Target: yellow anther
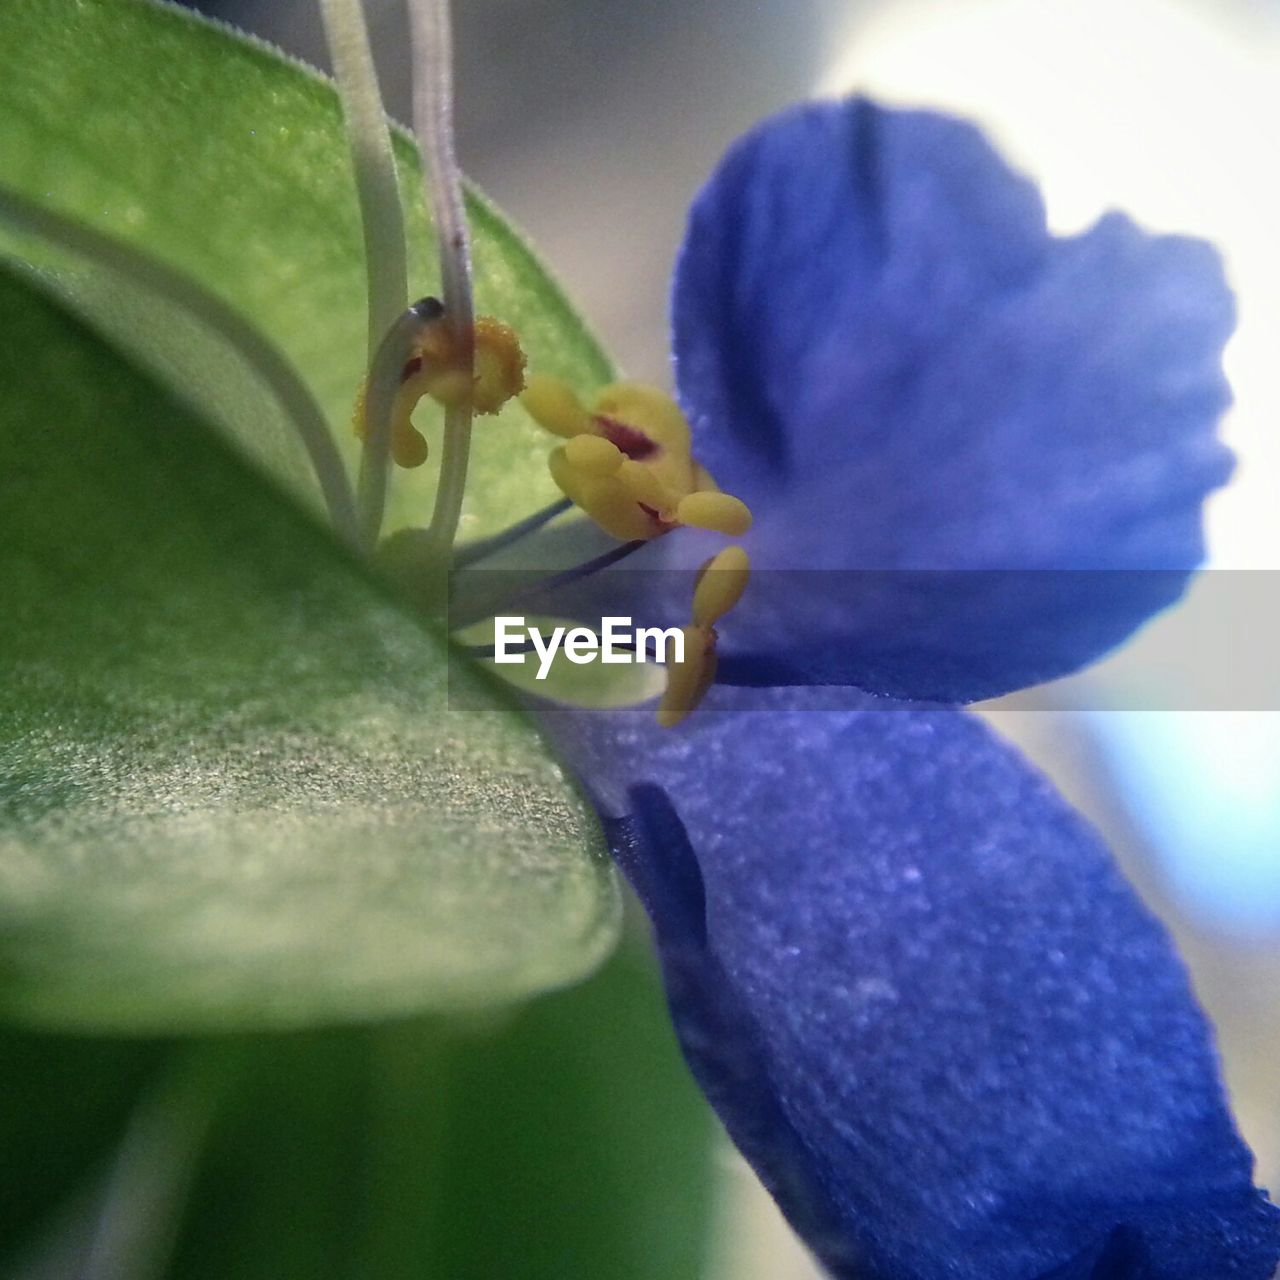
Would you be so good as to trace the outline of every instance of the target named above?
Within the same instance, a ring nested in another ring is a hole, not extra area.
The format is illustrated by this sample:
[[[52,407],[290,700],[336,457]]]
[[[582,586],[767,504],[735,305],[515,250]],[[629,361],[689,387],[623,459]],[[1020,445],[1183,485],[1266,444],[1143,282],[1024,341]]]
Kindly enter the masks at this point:
[[[744,502],[730,495],[716,491],[703,490],[691,493],[681,499],[676,509],[677,520],[682,524],[713,531],[734,537],[743,536],[749,529],[752,522],[751,512]]]
[[[506,402],[524,389],[525,355],[514,331],[507,325],[490,317],[480,317],[474,325],[474,386],[472,394],[472,407],[476,414],[485,415],[497,413]]]
[[[562,491],[606,532],[626,540],[649,540],[683,524],[740,537],[751,525],[750,511],[740,500],[720,492],[708,472],[691,455],[691,430],[680,408],[668,394],[644,384],[619,381],[600,390],[588,410],[570,386],[560,379],[539,375],[530,380],[520,402],[544,429],[573,443],[551,455],[551,474]],[[587,441],[605,441],[625,457],[620,467],[613,464],[614,455]],[[586,484],[587,477],[607,473],[621,484]]]
[[[566,497],[589,514],[595,522],[611,536],[623,541],[645,540],[654,536],[655,522],[636,502],[631,492],[617,475],[603,475],[574,467],[568,457],[569,444],[553,451],[549,458],[550,475]]]
[[[692,607],[692,624],[683,628],[684,650],[682,661],[667,663],[667,688],[658,706],[657,721],[661,727],[671,727],[681,722],[699,705],[714,682],[717,666],[717,634],[714,624],[739,602],[749,579],[749,559],[742,547],[732,546],[722,550],[702,565],[696,578]]]
[[[423,396],[430,396],[443,406],[459,405],[466,401],[471,386],[461,348],[442,312],[421,326],[410,349],[401,377],[401,391],[409,400],[410,411]]]
[[[626,458],[618,473],[620,479],[635,502],[656,513],[658,519],[670,525],[675,523],[674,510],[679,500],[679,495],[666,486],[657,472],[643,463]]]
[[[405,389],[412,393],[411,400],[414,405],[426,395],[445,408],[466,404],[471,384],[464,369],[451,367],[442,369],[424,365],[422,372],[410,378],[405,384]]]
[[[412,351],[404,385],[414,387],[418,397],[428,395],[446,407],[470,403],[473,412],[480,415],[494,414],[524,387],[525,356],[514,331],[507,325],[491,317],[481,317],[476,320],[473,332],[472,372],[468,378],[463,349],[443,319],[425,327]]]
[[[721,492],[719,487],[705,467],[695,460],[693,469],[694,471],[693,492]]]
[[[608,476],[616,474],[627,460],[622,452],[611,442],[599,436],[585,434],[570,439],[563,447],[562,451],[566,461],[573,470],[595,476]]]
[[[592,513],[592,517],[607,534],[623,542],[644,541],[653,537],[654,520],[636,505],[630,494],[615,476],[605,479],[589,480],[579,489],[579,497],[574,499],[583,509]]]
[[[710,628],[737,604],[746,588],[749,576],[749,560],[746,552],[739,546],[729,546],[706,561],[700,569],[694,591],[692,611],[694,627]]]
[[[679,724],[699,705],[714,682],[717,664],[716,637],[714,629],[695,626],[683,627],[684,651],[682,660],[667,664],[667,686],[660,700],[656,718],[660,727],[669,728]]]
[[[597,419],[604,418],[637,430],[660,448],[673,451],[688,460],[691,449],[691,432],[683,412],[671,397],[657,388],[644,384],[632,382],[618,382],[605,387],[597,394],[592,410]]]
[[[571,387],[561,379],[545,375],[538,375],[530,378],[520,398],[521,405],[540,426],[552,434],[568,438],[593,431],[592,419]]]

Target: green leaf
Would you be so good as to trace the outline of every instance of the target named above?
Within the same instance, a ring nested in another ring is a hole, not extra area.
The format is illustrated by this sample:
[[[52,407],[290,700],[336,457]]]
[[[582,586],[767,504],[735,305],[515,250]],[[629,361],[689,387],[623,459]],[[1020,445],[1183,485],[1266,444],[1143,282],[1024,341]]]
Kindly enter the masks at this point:
[[[367,1028],[193,1040],[168,1048],[121,1133],[117,1154],[67,1189],[67,1201],[36,1236],[62,1265],[39,1273],[214,1280],[571,1280],[700,1280],[713,1214],[717,1125],[680,1058],[648,950],[633,939],[588,983],[526,1004],[508,1015],[460,1020],[419,1020]],[[61,1100],[31,1081],[49,1066],[62,1089],[102,1092],[92,1044],[79,1077],[61,1041],[30,1036],[13,1098],[29,1107],[25,1125],[7,1127],[0,1107],[0,1136],[65,1135]],[[14,1184],[45,1181],[38,1143],[0,1152]],[[73,1103],[69,1111],[81,1119],[105,1111]],[[99,1250],[100,1269],[86,1266],[87,1249]],[[29,1237],[10,1242],[34,1254]]]
[[[356,201],[336,94],[326,80],[263,45],[179,9],[139,0],[10,0],[0,21],[0,181],[28,198],[141,248],[195,279],[258,326],[294,363],[325,409],[350,459],[356,454],[348,422],[365,361],[363,253]],[[9,244],[59,270],[63,290],[80,312],[206,404],[215,420],[296,489],[310,484],[290,441],[263,437],[286,429],[278,416],[263,412],[261,392],[207,335],[114,277],[11,237]],[[535,371],[559,375],[586,391],[612,378],[609,362],[522,239],[480,196],[471,201],[478,306],[517,327]],[[477,428],[462,536],[488,534],[558,496],[543,465],[548,441],[515,405]],[[435,288],[435,259],[413,146],[401,132],[396,141],[410,230],[411,279],[415,297]],[[392,497],[390,527],[426,522],[435,481],[434,463],[412,473],[399,472]]]
[[[696,1280],[703,1275],[712,1197],[714,1122],[677,1052],[666,1011],[646,958],[624,946],[604,972],[583,986],[528,1004],[508,1019],[468,1026],[418,1022],[346,1033],[317,1033],[255,1042],[247,1084],[216,1119],[169,1274],[173,1280],[428,1280],[563,1280],[567,1277],[606,1277],[610,1280]]]
[[[0,580],[5,584],[0,633],[0,1011],[47,1022],[109,1029],[284,1025],[503,1001],[584,975],[616,936],[616,888],[599,850],[596,822],[524,720],[474,671],[448,671],[446,645],[369,578],[329,537],[236,459],[200,418],[25,284],[0,274]]]

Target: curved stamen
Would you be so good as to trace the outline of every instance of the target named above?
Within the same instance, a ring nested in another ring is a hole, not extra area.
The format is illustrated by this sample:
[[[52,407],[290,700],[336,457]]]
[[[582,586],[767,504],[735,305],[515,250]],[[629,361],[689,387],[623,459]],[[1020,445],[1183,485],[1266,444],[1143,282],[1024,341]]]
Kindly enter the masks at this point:
[[[426,162],[424,176],[429,177],[428,194],[433,211],[440,259],[443,299],[447,317],[462,355],[462,364],[469,383],[473,375],[474,302],[472,296],[470,250],[461,179],[454,149],[451,21],[448,0],[409,0],[410,25],[416,71],[413,96],[414,127]],[[471,402],[463,401],[446,407],[440,475],[427,539],[435,557],[448,562],[460,517],[469,459],[472,412]]]
[[[378,412],[372,417],[373,429],[364,431],[357,493],[361,545],[368,551],[376,545],[384,513],[390,437],[381,401],[388,374],[378,361],[386,359],[390,344],[400,345],[407,320],[404,311],[408,294],[406,238],[390,132],[379,88],[361,0],[321,0],[322,19],[341,100],[361,214],[367,278],[367,395],[378,399]]]
[[[379,345],[408,302],[405,226],[389,126],[379,87],[361,0],[320,0],[323,24],[341,101],[361,212],[367,276],[368,363],[371,367]]]

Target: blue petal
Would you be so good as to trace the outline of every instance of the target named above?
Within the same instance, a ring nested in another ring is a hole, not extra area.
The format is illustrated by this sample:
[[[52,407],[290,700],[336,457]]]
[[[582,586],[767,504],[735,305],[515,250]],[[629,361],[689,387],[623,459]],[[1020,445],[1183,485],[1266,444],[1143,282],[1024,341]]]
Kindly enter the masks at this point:
[[[1251,1184],[1251,1159],[1226,1109],[1209,1032],[1164,930],[1142,908],[1095,835],[1032,769],[964,713],[948,710],[807,711],[805,690],[746,695],[719,690],[712,699],[748,709],[725,715],[703,709],[681,731],[658,731],[647,715],[552,713],[552,732],[586,776],[606,818],[616,855],[652,916],[677,1031],[693,1071],[730,1132],[807,1243],[835,1276],[872,1280],[1206,1280],[1269,1280],[1280,1252],[1280,1215]]]
[[[749,599],[725,630],[726,645],[793,681],[850,683],[889,695],[970,701],[1066,673],[1094,659],[1175,598],[1202,557],[1201,501],[1230,474],[1230,455],[1213,434],[1230,395],[1219,362],[1235,313],[1215,251],[1191,238],[1146,236],[1124,217],[1110,214],[1079,238],[1052,238],[1035,187],[1009,170],[973,127],[935,114],[888,110],[855,100],[804,106],[769,121],[734,147],[694,204],[673,287],[676,380],[702,457],[721,484],[751,503],[758,523],[745,542],[758,568],[784,570],[776,599]],[[866,605],[846,570],[874,571],[874,608]],[[1115,569],[1143,571],[1118,584],[1106,580]],[[789,623],[793,644],[779,643],[781,619]]]

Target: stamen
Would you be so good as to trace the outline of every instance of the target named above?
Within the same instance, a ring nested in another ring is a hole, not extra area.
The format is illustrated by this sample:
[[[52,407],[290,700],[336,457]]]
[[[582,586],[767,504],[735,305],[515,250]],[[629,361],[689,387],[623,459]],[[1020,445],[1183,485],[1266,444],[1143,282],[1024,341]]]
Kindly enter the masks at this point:
[[[568,441],[548,457],[552,477],[561,491],[608,533],[622,540],[653,539],[685,524],[735,537],[744,535],[751,525],[751,512],[741,500],[721,492],[706,469],[692,457],[690,428],[675,400],[658,389],[635,383],[615,383],[600,390],[589,411],[566,382],[545,376],[534,377],[520,399],[524,408],[545,430]]]
[[[627,459],[616,445],[601,437],[589,435],[581,435],[569,441],[564,447],[564,459],[570,468],[585,475],[602,477],[615,475]]]
[[[526,358],[516,334],[509,326],[491,317],[481,317],[475,322],[474,339],[474,374],[470,394],[473,412],[483,416],[495,414],[511,399],[523,390]]]
[[[717,634],[714,624],[738,603],[746,587],[749,575],[749,560],[742,547],[732,546],[722,550],[703,564],[696,578],[692,609],[692,624],[684,628],[684,659],[667,665],[667,687],[658,706],[657,721],[661,727],[675,727],[695,710],[714,682],[717,666]]]
[[[609,535],[623,541],[648,541],[666,530],[659,515],[653,508],[639,503],[637,496],[618,473],[610,474],[575,466],[567,447],[553,452],[549,459],[551,476],[563,493],[582,509]],[[602,441],[615,455],[619,463],[627,461],[620,452]]]
[[[412,428],[392,420],[394,400],[387,369],[379,367],[379,357],[402,350],[409,323],[404,312],[407,295],[407,251],[397,174],[387,118],[380,93],[361,0],[322,0],[322,18],[342,104],[362,219],[367,277],[367,375],[355,408],[357,434],[363,439],[357,493],[360,540],[366,551],[374,548],[381,528],[385,499],[388,452],[398,460],[425,455],[425,447],[415,448]],[[369,430],[371,395],[377,403]]]
[[[697,491],[682,498],[676,509],[676,516],[679,523],[720,533],[733,537],[743,536],[751,527],[752,517],[749,508],[740,500],[730,495],[715,491]]]
[[[745,590],[749,576],[749,560],[746,552],[739,546],[729,546],[708,560],[700,569],[696,579],[692,610],[693,624],[699,627],[710,627],[736,606]]]
[[[662,447],[642,432],[622,422],[604,415],[597,415],[595,421],[602,436],[611,442],[630,459],[640,461],[650,457]]]
[[[555,518],[571,509],[573,505],[567,498],[551,504],[523,520],[516,523],[492,537],[462,545],[456,549],[454,557],[454,568],[463,568],[483,560],[512,545],[538,530]]]
[[[683,627],[684,643],[684,656],[682,661],[669,663],[667,667],[667,685],[656,714],[657,723],[664,728],[675,727],[690,715],[701,702],[714,681],[717,659],[715,646],[716,636],[714,629],[695,626]]]
[[[460,174],[455,155],[452,115],[452,48],[449,0],[409,0],[411,38],[416,69],[413,97],[414,126],[426,164],[427,194],[433,210],[439,252],[445,312],[458,350],[468,389],[474,380],[474,321],[469,240]],[[441,469],[427,542],[442,563],[449,561],[461,511],[469,459],[472,407],[470,398],[446,407]]]
[[[633,540],[612,548],[608,551],[576,566],[547,576],[516,592],[487,600],[468,608],[450,612],[450,630],[461,630],[502,613],[507,613],[523,602],[536,599],[601,572],[638,551],[646,545],[645,540]]]
[[[633,458],[628,458],[619,470],[619,476],[632,500],[645,509],[658,520],[668,525],[676,524],[675,510],[678,505],[678,495],[665,484],[658,473]]]
[[[573,389],[563,380],[545,375],[540,375],[529,378],[525,391],[520,396],[521,404],[533,419],[548,432],[567,438],[591,432],[592,428],[591,416],[582,405]]]

